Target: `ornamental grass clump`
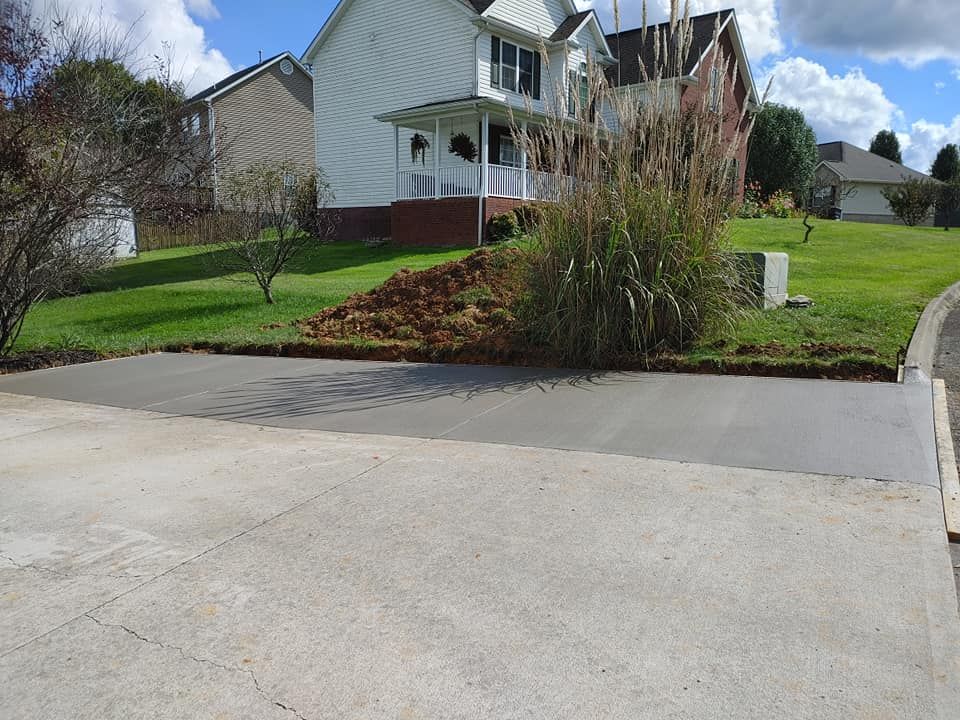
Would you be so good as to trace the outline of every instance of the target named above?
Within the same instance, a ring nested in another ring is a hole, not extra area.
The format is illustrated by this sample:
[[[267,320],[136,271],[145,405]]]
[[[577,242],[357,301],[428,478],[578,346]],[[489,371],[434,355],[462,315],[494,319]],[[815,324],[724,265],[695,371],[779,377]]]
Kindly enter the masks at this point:
[[[623,361],[670,351],[682,351],[703,335],[731,329],[743,311],[744,291],[729,242],[727,224],[734,205],[739,172],[735,159],[745,133],[723,132],[735,122],[748,132],[749,119],[726,108],[722,81],[710,86],[711,78],[737,77],[737,68],[718,49],[704,60],[700,77],[704,92],[696,101],[680,100],[681,79],[693,39],[688,11],[681,17],[674,1],[673,22],[652,36],[654,74],[644,69],[644,85],[628,89],[612,87],[600,67],[588,62],[581,81],[587,86],[569,94],[568,107],[550,109],[550,120],[535,130],[514,130],[527,156],[537,194],[555,200],[540,212],[526,258],[530,293],[525,313],[532,340],[553,348],[568,364],[584,367],[612,367]]]

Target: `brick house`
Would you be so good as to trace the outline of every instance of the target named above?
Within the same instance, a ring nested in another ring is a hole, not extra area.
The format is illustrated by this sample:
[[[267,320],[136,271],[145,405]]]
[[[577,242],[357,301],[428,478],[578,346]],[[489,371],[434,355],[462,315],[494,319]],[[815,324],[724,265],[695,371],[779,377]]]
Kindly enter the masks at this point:
[[[184,123],[185,130],[209,138],[212,152],[217,152],[217,142],[222,144],[212,180],[213,202],[218,205],[217,191],[220,177],[231,169],[241,169],[255,162],[292,161],[310,168],[315,164],[313,81],[311,73],[290,52],[284,52],[229,76],[186,100]]]
[[[511,118],[528,130],[573,104],[585,86],[586,66],[591,62],[603,67],[614,87],[643,94],[641,62],[653,65],[652,37],[644,48],[639,30],[606,35],[594,11],[578,11],[572,0],[412,0],[402,3],[384,3],[377,0],[341,0],[301,59],[318,70],[313,77],[317,164],[328,175],[342,219],[341,238],[390,237],[401,244],[480,244],[490,215],[539,198],[533,170],[511,134]],[[691,57],[682,77],[670,79],[681,103],[693,103],[721,84],[711,66],[714,32],[719,23],[724,55],[735,60],[722,83],[729,135],[741,133],[740,110],[759,102],[734,11],[694,17]],[[742,143],[737,173],[741,193],[747,143]],[[453,139],[477,154],[454,152]],[[350,72],[335,71],[349,61]]]

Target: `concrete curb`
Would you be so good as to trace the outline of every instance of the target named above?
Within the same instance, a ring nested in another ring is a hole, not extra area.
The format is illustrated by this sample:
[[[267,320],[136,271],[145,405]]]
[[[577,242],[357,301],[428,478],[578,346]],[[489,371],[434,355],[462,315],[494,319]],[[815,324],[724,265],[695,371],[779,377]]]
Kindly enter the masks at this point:
[[[919,320],[906,354],[903,373],[903,382],[909,383],[922,382],[930,383],[933,373],[940,332],[947,315],[954,306],[960,303],[960,282],[953,285],[926,307]]]
[[[944,513],[947,533],[949,540],[955,542],[960,541],[960,480],[954,448],[948,408],[945,381],[938,379],[933,381],[933,397],[937,452],[940,471]]]

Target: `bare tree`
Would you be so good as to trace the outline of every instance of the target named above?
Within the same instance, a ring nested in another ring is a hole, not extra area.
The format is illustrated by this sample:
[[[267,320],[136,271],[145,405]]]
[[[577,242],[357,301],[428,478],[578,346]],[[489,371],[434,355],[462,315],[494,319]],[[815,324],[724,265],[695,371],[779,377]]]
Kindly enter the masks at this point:
[[[804,215],[802,223],[805,229],[803,244],[809,243],[812,234],[817,227],[810,222],[811,218],[820,217],[829,217],[834,210],[842,206],[844,200],[854,197],[859,193],[857,187],[844,181],[828,181],[815,175],[814,176],[812,185],[805,190],[806,200],[804,207]]]
[[[269,305],[274,303],[273,280],[307,249],[333,239],[336,228],[336,215],[327,208],[332,197],[328,183],[310,169],[291,162],[263,162],[226,173],[220,188],[222,211],[218,214],[216,251],[207,256],[208,260],[227,272],[252,275]]]
[[[114,58],[125,57],[123,43],[113,37],[89,35],[90,25],[61,21],[45,23],[37,19],[27,0],[1,0],[0,5],[0,356],[11,351],[31,307],[45,298],[68,289],[69,285],[112,259],[118,238],[118,223],[140,208],[158,208],[180,200],[206,178],[212,161],[209,140],[181,130],[182,89],[159,67],[159,78],[140,82]]]

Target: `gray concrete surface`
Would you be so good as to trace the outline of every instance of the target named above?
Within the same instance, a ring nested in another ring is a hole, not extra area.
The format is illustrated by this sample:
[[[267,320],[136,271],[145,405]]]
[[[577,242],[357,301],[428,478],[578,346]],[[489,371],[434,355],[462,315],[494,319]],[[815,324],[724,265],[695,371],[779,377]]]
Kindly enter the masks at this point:
[[[904,361],[904,382],[927,382],[931,378],[936,376],[936,368],[939,351],[939,340],[945,329],[945,323],[960,301],[960,282],[953,285],[942,294],[929,303],[922,313],[910,342]],[[953,330],[946,330],[948,334]]]
[[[282,427],[450,439],[601,452],[720,465],[899,480],[935,485],[939,483],[929,386],[709,376],[687,376],[632,373],[582,374],[519,368],[426,365],[164,354],[0,377],[0,391]]]
[[[925,485],[695,464],[585,452],[277,428],[0,394],[0,705],[5,719],[251,718],[594,718],[955,718],[960,702],[960,626],[937,489]]]

